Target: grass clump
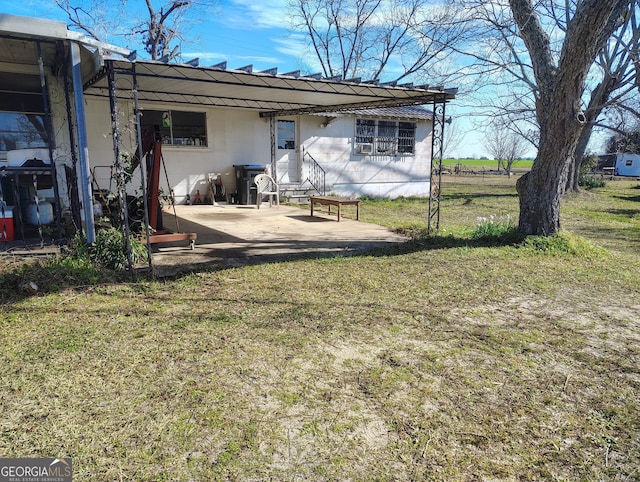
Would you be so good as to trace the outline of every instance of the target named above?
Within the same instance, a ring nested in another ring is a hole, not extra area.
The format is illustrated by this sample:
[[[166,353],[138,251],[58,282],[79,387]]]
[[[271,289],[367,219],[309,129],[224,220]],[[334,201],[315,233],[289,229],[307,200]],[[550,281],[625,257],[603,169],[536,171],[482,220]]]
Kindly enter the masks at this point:
[[[30,262],[26,262],[0,275],[0,302],[9,301],[24,294],[47,293],[54,293],[66,287],[93,285],[102,280],[109,279],[101,269],[88,260],[69,257],[58,256],[50,259],[41,259]]]
[[[96,233],[96,241],[92,244],[88,244],[85,237],[80,235],[76,235],[69,245],[64,255],[65,258],[70,258],[85,263],[91,264],[99,268],[105,268],[111,270],[122,271],[128,267],[128,263],[125,242],[125,235],[121,230],[114,227],[101,228]],[[135,235],[129,234],[129,243],[131,251],[131,263],[134,265],[143,261],[147,258],[147,248]]]
[[[577,256],[587,258],[601,258],[607,255],[607,251],[584,238],[567,232],[562,231],[550,236],[530,236],[525,239],[523,243],[524,248],[535,253],[560,256]]]
[[[606,186],[606,183],[603,178],[594,174],[594,170],[597,164],[597,156],[593,155],[584,156],[580,167],[578,183],[580,187],[589,190],[596,188],[601,188]]]
[[[483,241],[502,245],[515,243],[520,241],[524,238],[510,216],[502,218],[498,218],[493,215],[487,217],[479,217],[477,225],[470,238],[476,241]]]
[[[26,295],[55,293],[65,288],[95,285],[101,282],[122,280],[128,277],[126,270],[128,263],[125,250],[123,232],[111,227],[97,231],[96,242],[90,246],[84,237],[77,235],[59,255],[48,258],[32,258],[13,265],[5,264],[0,271],[0,301],[11,301]],[[133,236],[130,236],[132,264],[140,263],[145,260],[147,255],[146,247]]]
[[[579,179],[579,186],[580,186],[588,190],[605,187],[607,183],[601,178],[597,177],[593,175],[581,175]]]

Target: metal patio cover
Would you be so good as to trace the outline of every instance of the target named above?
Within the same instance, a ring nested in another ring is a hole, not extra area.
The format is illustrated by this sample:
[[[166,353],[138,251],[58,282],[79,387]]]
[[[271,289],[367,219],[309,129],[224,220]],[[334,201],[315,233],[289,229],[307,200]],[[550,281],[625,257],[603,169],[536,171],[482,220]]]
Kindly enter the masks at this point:
[[[324,112],[336,112],[358,108],[415,105],[448,102],[454,98],[458,89],[432,88],[425,86],[382,84],[375,82],[362,82],[358,79],[347,80],[322,78],[318,75],[304,76],[297,72],[277,74],[275,69],[253,73],[251,66],[240,69],[226,69],[226,62],[213,67],[206,67],[150,61],[129,60],[106,56],[102,60],[100,69],[84,82],[85,95],[109,96],[109,71],[112,69],[117,98],[134,99],[134,82],[137,82],[137,94],[139,102],[158,102],[179,105],[194,105],[239,108],[258,111],[261,116],[277,116]]]

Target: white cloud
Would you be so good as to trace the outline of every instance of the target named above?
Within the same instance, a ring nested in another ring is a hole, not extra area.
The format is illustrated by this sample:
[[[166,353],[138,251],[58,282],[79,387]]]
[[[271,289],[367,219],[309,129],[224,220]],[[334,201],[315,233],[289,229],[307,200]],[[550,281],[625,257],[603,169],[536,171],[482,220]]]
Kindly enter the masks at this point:
[[[228,18],[231,23],[244,27],[261,28],[287,28],[287,0],[262,0],[258,2],[254,0],[231,0],[232,6],[227,6],[223,7],[224,15]]]
[[[301,55],[308,50],[308,46],[306,40],[302,35],[288,35],[286,36],[273,38],[269,39],[276,44],[276,51],[283,54],[296,57]]]

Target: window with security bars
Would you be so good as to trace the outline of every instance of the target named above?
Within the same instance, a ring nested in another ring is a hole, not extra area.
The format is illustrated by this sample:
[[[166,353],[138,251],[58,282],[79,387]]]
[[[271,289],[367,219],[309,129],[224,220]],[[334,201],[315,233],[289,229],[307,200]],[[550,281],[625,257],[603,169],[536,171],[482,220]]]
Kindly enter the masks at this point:
[[[365,155],[382,155],[413,154],[415,150],[415,138],[416,124],[412,122],[400,122],[384,120],[364,119],[356,119],[355,148],[356,154]]]
[[[398,139],[398,152],[404,154],[413,154],[415,150],[415,140],[416,124],[411,122],[399,122]]]

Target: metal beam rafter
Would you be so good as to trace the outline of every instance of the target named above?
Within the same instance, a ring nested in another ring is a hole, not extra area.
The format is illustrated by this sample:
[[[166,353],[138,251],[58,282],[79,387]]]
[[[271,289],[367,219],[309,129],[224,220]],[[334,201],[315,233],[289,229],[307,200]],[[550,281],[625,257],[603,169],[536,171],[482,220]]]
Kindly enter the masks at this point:
[[[157,102],[169,102],[173,104],[194,105],[202,105],[214,107],[230,107],[260,110],[261,117],[309,114],[314,113],[347,111],[354,109],[399,106],[407,106],[428,104],[433,100],[433,96],[416,97],[402,101],[395,99],[385,99],[336,104],[319,105],[304,103],[284,102],[228,97],[174,93],[161,93],[138,90],[138,97],[140,101]],[[91,96],[108,97],[107,89],[92,89]],[[133,100],[133,94],[128,90],[122,90],[119,94],[120,98]]]
[[[263,73],[253,73],[189,66],[105,59],[105,64],[111,67],[121,84],[131,77],[134,64],[138,85],[137,93],[140,101],[250,109],[260,111],[260,117],[308,114],[326,112],[339,112],[352,109],[429,104],[436,99],[452,100],[458,89],[429,88],[408,86],[393,86],[307,77],[293,77]],[[85,85],[86,95],[108,97],[108,86],[105,79],[105,69],[100,69]],[[132,100],[131,89],[121,85],[120,96]],[[176,83],[181,83],[180,90],[176,89]]]

